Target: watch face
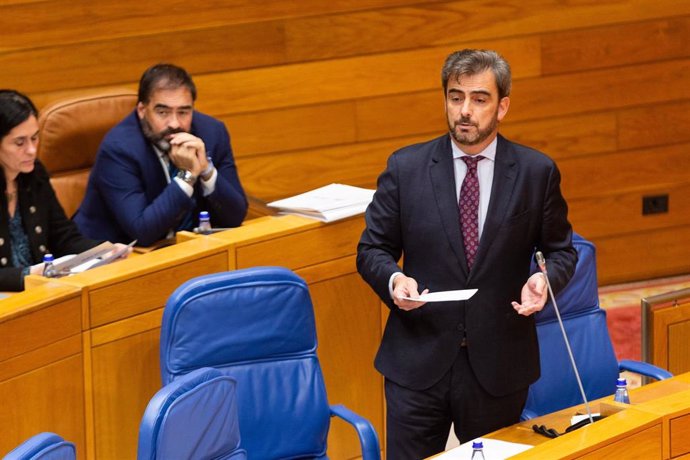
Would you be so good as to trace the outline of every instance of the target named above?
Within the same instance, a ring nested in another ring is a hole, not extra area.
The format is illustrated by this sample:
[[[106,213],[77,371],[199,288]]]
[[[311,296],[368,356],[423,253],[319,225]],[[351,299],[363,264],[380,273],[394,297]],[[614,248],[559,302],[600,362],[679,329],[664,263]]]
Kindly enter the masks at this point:
[[[187,183],[191,185],[194,185],[196,178],[190,171],[185,170],[181,170],[178,174],[178,177]]]

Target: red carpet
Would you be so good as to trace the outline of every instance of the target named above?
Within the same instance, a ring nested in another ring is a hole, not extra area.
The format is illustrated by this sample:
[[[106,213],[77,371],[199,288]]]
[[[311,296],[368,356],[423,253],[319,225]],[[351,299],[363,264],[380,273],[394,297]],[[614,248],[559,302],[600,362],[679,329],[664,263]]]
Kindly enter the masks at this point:
[[[607,324],[616,355],[618,360],[624,359],[641,360],[641,311],[639,305],[633,306],[620,307],[607,310]]]

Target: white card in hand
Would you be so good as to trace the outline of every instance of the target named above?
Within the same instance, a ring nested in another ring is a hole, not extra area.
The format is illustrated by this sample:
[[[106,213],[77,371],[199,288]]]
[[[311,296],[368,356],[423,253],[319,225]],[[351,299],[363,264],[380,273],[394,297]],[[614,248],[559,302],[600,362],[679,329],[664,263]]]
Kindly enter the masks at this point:
[[[467,289],[465,290],[461,290],[443,291],[424,294],[417,298],[406,297],[402,297],[402,299],[407,300],[425,302],[436,302],[451,301],[466,300],[472,297],[479,289]]]

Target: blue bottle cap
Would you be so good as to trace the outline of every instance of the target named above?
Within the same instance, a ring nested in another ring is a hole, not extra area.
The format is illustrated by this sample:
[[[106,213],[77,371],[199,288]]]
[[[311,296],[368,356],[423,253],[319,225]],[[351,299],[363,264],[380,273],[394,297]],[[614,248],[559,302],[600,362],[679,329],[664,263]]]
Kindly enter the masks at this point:
[[[200,219],[204,219],[204,218],[208,219],[209,217],[209,213],[206,211],[200,211],[199,216]]]
[[[483,442],[481,441],[473,441],[472,446],[473,449],[483,449]]]
[[[54,260],[54,258],[52,254],[48,253],[49,254],[44,254],[43,258],[43,262],[53,262]]]
[[[627,386],[627,382],[625,378],[621,378],[617,379],[617,386]]]

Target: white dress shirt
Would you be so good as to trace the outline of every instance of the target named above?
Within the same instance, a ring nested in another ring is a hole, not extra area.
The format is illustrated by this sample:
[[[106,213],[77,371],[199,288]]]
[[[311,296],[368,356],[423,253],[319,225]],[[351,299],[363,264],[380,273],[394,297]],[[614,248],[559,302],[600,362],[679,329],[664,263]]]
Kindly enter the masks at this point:
[[[483,151],[478,154],[485,158],[477,163],[477,171],[480,193],[480,199],[478,212],[479,238],[481,237],[488,210],[493,180],[496,152],[497,138],[495,138]],[[467,171],[467,166],[465,162],[459,158],[463,156],[468,156],[451,140],[456,190],[456,203],[459,202],[461,187]],[[389,279],[389,293],[393,299],[393,282],[394,278],[403,272],[395,272]]]

